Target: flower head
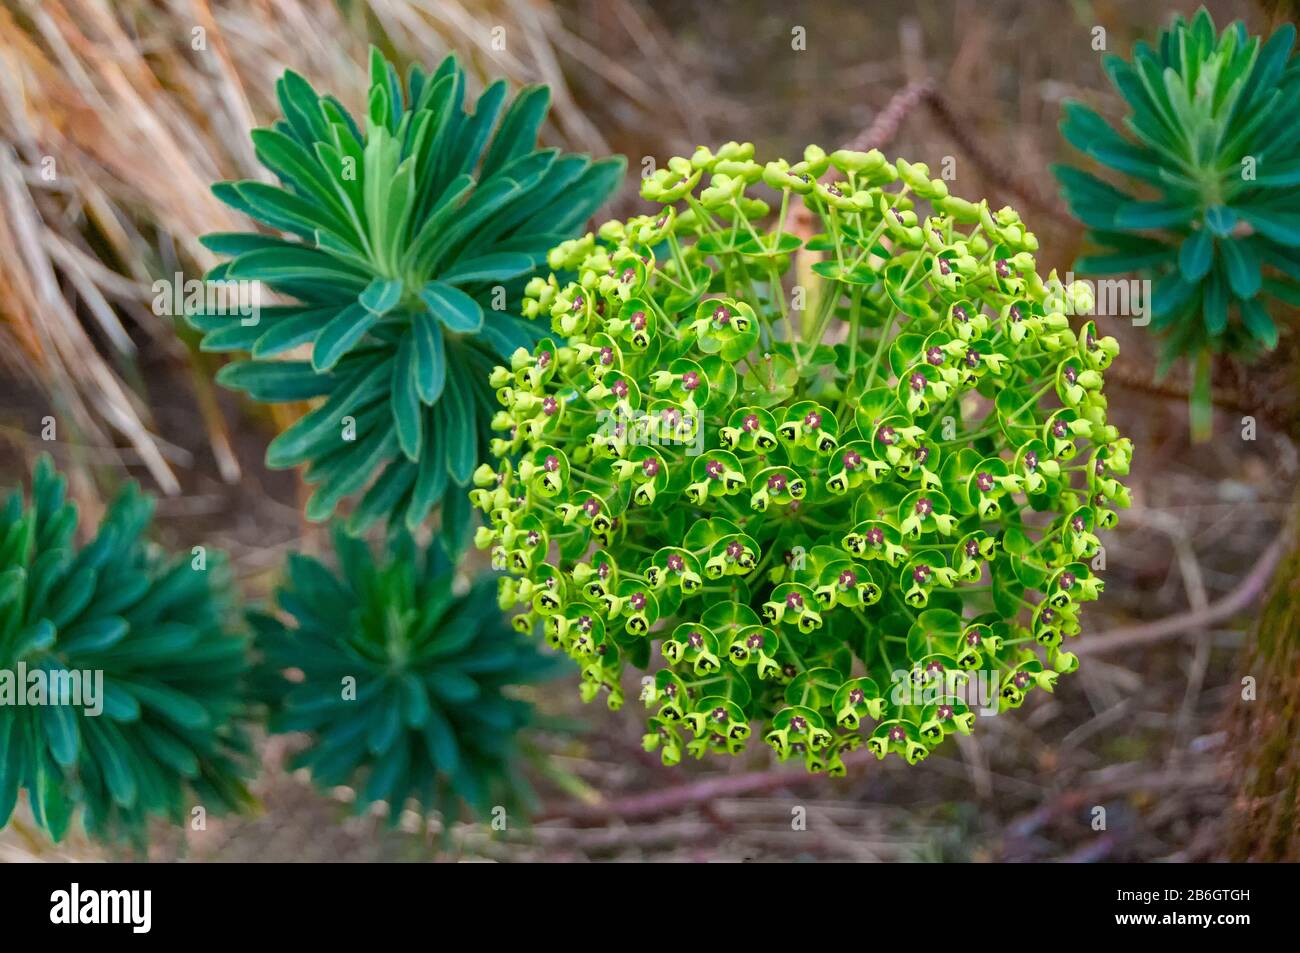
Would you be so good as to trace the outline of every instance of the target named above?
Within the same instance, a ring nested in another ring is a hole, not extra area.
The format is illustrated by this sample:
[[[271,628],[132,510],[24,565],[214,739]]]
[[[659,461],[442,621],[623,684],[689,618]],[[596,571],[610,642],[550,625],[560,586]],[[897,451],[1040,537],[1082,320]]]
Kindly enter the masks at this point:
[[[906,670],[934,679],[973,666],[1022,671],[1032,653],[1041,668],[1068,667],[1057,638],[1078,631],[1061,620],[1100,591],[1100,581],[1081,575],[1068,594],[1063,567],[1084,575],[1098,511],[1078,503],[1103,489],[1091,467],[1060,465],[1072,455],[1098,453],[1126,468],[1130,446],[1105,423],[1106,405],[1087,333],[1047,318],[1052,282],[1035,271],[1036,239],[1015,212],[957,198],[923,166],[869,152],[807,150],[801,160],[758,164],[747,142],[673,159],[643,184],[642,195],[671,211],[604,225],[529,294],[551,316],[556,360],[540,375],[526,355],[499,397],[499,429],[517,428],[524,453],[559,452],[574,462],[558,494],[532,494],[520,510],[480,493],[484,546],[514,558],[520,528],[537,521],[566,585],[557,607],[505,586],[503,603],[517,606],[520,629],[564,630],[550,619],[580,613],[621,634],[598,659],[565,633],[555,642],[583,667],[584,684],[617,686],[626,666],[656,668],[646,745],[673,764],[682,754],[742,750],[735,726],[757,721],[779,758],[801,757],[810,771],[830,770],[869,717],[879,724],[867,742],[877,754],[898,753],[913,763],[971,720],[959,706],[936,707],[923,717],[856,672]],[[802,245],[771,213],[782,202],[803,202],[820,241],[846,247],[811,264],[834,331],[816,340],[791,340],[792,322],[770,281],[793,281],[791,257]],[[634,423],[620,440],[600,428],[613,396],[649,420],[691,421],[689,439],[644,438]],[[520,479],[514,444],[498,444],[507,493]],[[591,580],[594,547],[621,569],[598,586]],[[1056,613],[1048,639],[1030,609],[1045,599]],[[591,357],[609,348],[622,390]],[[553,421],[538,421],[546,396],[564,403]],[[999,703],[1015,708],[1025,692],[1010,682]],[[588,499],[601,501],[600,520],[579,518]],[[567,306],[581,294],[588,301],[576,326]],[[761,290],[728,276],[765,274]],[[660,657],[644,662],[646,641],[661,645]],[[631,333],[639,313],[648,317],[641,337]],[[1091,511],[1079,533],[1070,520]]]

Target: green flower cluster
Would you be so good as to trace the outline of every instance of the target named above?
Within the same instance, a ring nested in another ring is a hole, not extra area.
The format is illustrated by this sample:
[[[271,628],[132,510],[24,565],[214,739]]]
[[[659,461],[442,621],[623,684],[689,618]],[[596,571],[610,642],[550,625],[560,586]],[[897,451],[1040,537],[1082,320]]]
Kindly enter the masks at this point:
[[[517,732],[532,721],[532,706],[509,695],[509,687],[537,681],[555,669],[554,661],[539,654],[506,624],[492,597],[492,582],[483,577],[466,594],[453,590],[453,568],[440,542],[422,550],[405,534],[396,534],[382,558],[375,558],[367,544],[335,528],[336,573],[309,556],[290,556],[287,583],[276,595],[292,626],[264,612],[250,615],[261,657],[258,694],[269,704],[271,732],[309,732],[312,743],[294,759],[293,767],[307,767],[320,787],[356,784],[358,810],[378,800],[390,803],[389,823],[396,824],[408,798],[441,813],[446,831],[460,814],[462,801],[481,817],[497,805],[516,807],[530,792],[516,764]]]
[[[243,727],[246,639],[230,630],[229,576],[220,554],[207,555],[204,563],[166,559],[140,539],[151,519],[153,503],[131,483],[112,504],[92,542],[79,549],[74,542],[79,516],[49,458],[42,457],[34,470],[30,506],[19,490],[10,496],[0,516],[0,792],[0,827],[7,822],[23,787],[37,822],[56,842],[63,837],[79,804],[89,834],[144,843],[150,816],[183,823],[196,805],[214,814],[246,808],[252,801],[241,780],[247,772],[249,747]]]
[[[1065,315],[1090,309],[1089,290],[1035,273],[1036,240],[1013,210],[958,199],[922,165],[868,153],[808,148],[800,162],[756,162],[752,145],[734,143],[675,159],[643,181],[642,196],[663,208],[558,245],[549,256],[553,276],[528,283],[525,317],[549,317],[557,338],[517,352],[490,379],[502,408],[492,419],[497,466],[480,466],[470,499],[487,517],[475,540],[504,571],[499,597],[524,632],[537,628],[581,665],[585,700],[607,691],[611,708],[623,703],[623,670],[663,665],[641,684],[651,714],[644,744],[667,762],[745,748],[753,721],[781,758],[801,757],[810,771],[843,772],[842,753],[864,741],[881,758],[894,751],[914,764],[952,732],[970,732],[976,706],[1010,709],[1078,664],[1062,643],[1080,631],[1079,608],[1103,589],[1089,565],[1129,494],[1117,478],[1128,471],[1131,446],[1107,421],[1101,376],[1118,349],[1089,322],[1074,330]],[[806,240],[788,229],[792,199],[802,202],[820,228]],[[755,193],[766,185],[780,210]],[[994,697],[974,699],[982,683]]]

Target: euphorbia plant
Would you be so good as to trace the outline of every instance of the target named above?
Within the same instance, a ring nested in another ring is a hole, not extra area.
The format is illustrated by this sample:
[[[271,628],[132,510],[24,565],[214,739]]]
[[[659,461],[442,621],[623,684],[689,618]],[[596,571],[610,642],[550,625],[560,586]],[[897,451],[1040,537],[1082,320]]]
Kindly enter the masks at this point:
[[[413,798],[422,810],[439,810],[446,826],[460,815],[462,803],[482,817],[497,805],[514,807],[530,797],[517,765],[518,731],[532,720],[532,706],[511,694],[515,687],[540,680],[556,666],[508,626],[493,601],[491,580],[481,576],[466,593],[455,589],[452,565],[440,543],[422,549],[405,533],[396,533],[378,558],[366,543],[334,528],[337,572],[307,555],[290,556],[286,583],[276,597],[290,624],[264,612],[250,615],[260,653],[259,693],[270,706],[272,732],[309,732],[311,743],[295,757],[294,766],[309,768],[315,783],[326,788],[355,782],[359,810],[379,800],[390,804],[389,821],[395,825],[407,800]]]
[[[160,817],[175,823],[190,820],[195,806],[214,814],[244,808],[252,801],[242,781],[249,769],[249,746],[243,723],[247,640],[233,625],[229,572],[220,553],[199,553],[180,559],[169,558],[141,539],[152,515],[153,502],[131,483],[110,506],[95,535],[85,546],[76,546],[78,514],[49,458],[43,456],[34,469],[30,504],[14,491],[0,515],[0,827],[8,821],[20,790],[26,789],[35,821],[56,841],[62,838],[78,805],[87,831],[99,837],[145,842],[149,818]]]
[[[468,113],[465,71],[449,56],[431,75],[413,65],[404,84],[378,51],[372,50],[367,116],[358,124],[332,96],[319,96],[302,76],[287,71],[276,87],[285,119],[252,133],[257,156],[280,180],[279,187],[258,181],[220,182],[213,190],[224,202],[291,238],[250,232],[206,235],[205,246],[231,258],[208,274],[208,281],[254,281],[297,302],[263,307],[256,319],[220,313],[191,314],[207,351],[249,351],[251,359],[223,367],[217,380],[265,402],[325,399],[270,444],[266,460],[272,468],[307,464],[306,480],[319,485],[307,505],[308,518],[325,519],[344,498],[364,493],[351,517],[354,531],[382,518],[413,529],[445,498],[453,511],[443,521],[454,528],[468,516],[463,489],[485,449],[492,397],[484,382],[492,364],[540,335],[508,310],[553,245],[579,228],[609,194],[622,176],[623,159],[601,160],[536,147],[550,98],[546,86],[529,87],[508,104],[505,80],[491,83]],[[283,359],[304,344],[311,347],[309,359]]]
[[[536,628],[581,664],[587,700],[606,690],[611,708],[622,704],[624,669],[653,670],[641,687],[651,711],[645,744],[666,760],[744,749],[753,723],[782,759],[798,755],[811,770],[843,771],[842,753],[866,739],[879,758],[893,751],[915,763],[951,733],[972,730],[975,673],[985,673],[989,708],[1010,709],[1078,664],[1064,643],[1080,631],[1079,608],[1103,589],[1090,564],[1128,494],[1117,478],[1128,470],[1131,445],[1107,422],[1101,375],[1118,348],[1089,321],[1074,329],[1066,313],[1088,308],[1087,289],[1035,273],[1036,239],[1014,212],[956,198],[924,166],[869,153],[807,149],[801,161],[757,163],[751,145],[734,143],[673,160],[643,183],[642,196],[663,208],[556,246],[549,261],[559,274],[529,282],[525,316],[549,316],[556,335],[494,371],[498,466],[480,466],[471,498],[486,516],[476,538],[503,571],[499,599],[523,632]],[[806,242],[786,228],[791,202],[802,202],[820,227]],[[816,256],[814,287],[791,286],[788,276],[794,254]]]
[[[1161,332],[1164,365],[1184,356],[1194,361],[1193,422],[1198,435],[1207,436],[1210,422],[1210,358],[1217,352],[1248,356],[1277,345],[1278,329],[1269,312],[1271,300],[1300,305],[1300,160],[1295,155],[1300,136],[1300,65],[1292,57],[1296,28],[1286,23],[1266,41],[1250,35],[1239,21],[1219,33],[1204,7],[1190,23],[1178,16],[1153,46],[1138,42],[1131,61],[1108,55],[1105,70],[1129,109],[1122,133],[1083,103],[1067,101],[1061,130],[1070,143],[1104,167],[1138,182],[1147,196],[1131,195],[1081,169],[1063,165],[1054,168],[1073,213],[1090,229],[1088,238],[1105,252],[1080,258],[1075,267],[1084,274],[1138,273],[1153,276],[1152,327]]]

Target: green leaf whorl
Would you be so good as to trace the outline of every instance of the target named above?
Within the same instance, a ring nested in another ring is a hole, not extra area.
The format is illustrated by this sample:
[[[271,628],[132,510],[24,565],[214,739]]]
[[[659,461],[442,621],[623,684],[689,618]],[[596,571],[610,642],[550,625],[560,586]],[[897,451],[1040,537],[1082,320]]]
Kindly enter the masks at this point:
[[[144,842],[150,817],[185,822],[196,805],[215,815],[247,807],[251,799],[241,780],[247,776],[249,747],[244,728],[243,682],[247,667],[246,639],[229,628],[231,584],[223,556],[213,552],[169,561],[142,540],[154,504],[131,483],[109,508],[92,542],[79,549],[74,542],[78,514],[48,456],[36,464],[29,505],[18,490],[10,496],[0,517],[0,674],[8,684],[0,687],[0,825],[8,821],[20,789],[25,789],[37,823],[56,841],[62,839],[79,804],[87,832],[104,839]],[[32,673],[40,671],[48,688],[42,704],[31,704]],[[19,705],[13,691],[28,692],[28,705]],[[77,699],[72,674],[80,675],[81,699]],[[55,695],[60,679],[72,692]],[[25,670],[27,685],[16,677]]]
[[[271,732],[308,732],[312,741],[292,764],[308,768],[319,787],[356,784],[359,808],[380,801],[390,804],[389,822],[396,824],[407,799],[414,799],[422,811],[438,810],[447,825],[459,815],[462,802],[480,817],[497,805],[514,807],[529,791],[515,764],[518,732],[532,721],[531,706],[511,696],[509,688],[548,677],[555,666],[507,626],[493,600],[491,582],[482,579],[462,594],[453,587],[453,570],[439,542],[422,551],[407,534],[396,534],[384,556],[376,559],[367,544],[336,528],[337,573],[309,556],[291,556],[287,583],[277,592],[279,606],[292,620],[291,626],[264,612],[250,615],[260,653],[259,692],[271,706]]]
[[[1151,326],[1162,334],[1165,362],[1207,350],[1249,354],[1276,346],[1278,331],[1267,306],[1270,298],[1293,307],[1300,299],[1300,163],[1295,153],[1300,131],[1300,70],[1292,56],[1296,29],[1287,23],[1266,40],[1249,34],[1239,21],[1219,33],[1204,7],[1190,22],[1178,15],[1153,46],[1138,42],[1130,60],[1108,56],[1105,70],[1129,109],[1121,131],[1081,102],[1067,101],[1060,130],[1072,145],[1104,167],[1159,195],[1143,200],[1079,168],[1058,165],[1054,170],[1073,214],[1089,229],[1089,238],[1100,250],[1075,263],[1080,273],[1101,275],[1135,273],[1152,277]]]
[[[590,217],[621,179],[623,163],[535,148],[550,98],[546,87],[528,87],[508,104],[504,80],[490,84],[469,113],[464,70],[449,56],[432,75],[413,66],[404,85],[378,51],[372,51],[369,111],[361,124],[332,97],[318,95],[302,77],[288,71],[276,85],[285,118],[252,134],[258,157],[280,180],[278,187],[254,181],[220,183],[213,190],[226,203],[289,238],[252,233],[211,234],[203,240],[208,249],[231,258],[207,274],[208,290],[226,282],[255,282],[297,303],[262,307],[245,316],[200,309],[187,318],[204,335],[204,350],[249,352],[250,359],[223,367],[217,380],[264,402],[324,399],[272,442],[266,459],[273,468],[307,465],[306,480],[318,486],[307,507],[310,519],[327,519],[344,498],[362,495],[350,520],[354,532],[381,518],[413,530],[441,502],[452,510],[447,525],[464,524],[463,488],[485,448],[491,393],[482,383],[494,362],[537,339],[537,329],[504,310],[543,262],[547,250]],[[310,359],[283,359],[302,346],[310,346]]]

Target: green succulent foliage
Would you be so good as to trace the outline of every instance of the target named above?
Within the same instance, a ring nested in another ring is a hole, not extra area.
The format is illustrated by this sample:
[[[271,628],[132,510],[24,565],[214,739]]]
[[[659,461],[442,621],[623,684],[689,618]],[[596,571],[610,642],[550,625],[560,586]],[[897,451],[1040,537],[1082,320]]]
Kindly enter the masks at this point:
[[[65,673],[102,672],[102,712],[86,693],[91,683],[82,679],[82,698],[50,692],[41,706],[18,706],[0,690],[0,826],[8,822],[20,788],[25,788],[37,823],[56,841],[64,836],[76,806],[82,806],[84,826],[94,836],[143,842],[151,816],[182,823],[196,804],[213,813],[239,810],[252,802],[241,780],[246,776],[249,747],[242,725],[247,642],[229,628],[230,586],[223,557],[209,552],[204,569],[187,559],[167,559],[141,539],[152,516],[152,502],[132,483],[112,503],[93,541],[78,550],[74,540],[78,519],[76,505],[65,500],[65,484],[48,457],[39,459],[33,475],[30,505],[19,490],[10,495],[0,516],[0,671],[10,674],[18,691],[32,687],[31,672],[43,671],[50,680]],[[16,684],[21,662],[29,685]]]
[[[1080,608],[1104,588],[1090,564],[1129,496],[1123,483],[1133,447],[1108,420],[1102,376],[1119,347],[1087,320],[1074,327],[1067,315],[1091,309],[1091,289],[1036,272],[1037,240],[1014,211],[956,197],[924,166],[870,152],[807,150],[800,162],[756,162],[752,144],[731,143],[672,160],[642,183],[641,196],[663,207],[559,245],[549,257],[556,274],[530,283],[524,314],[550,317],[554,335],[491,374],[501,408],[493,419],[495,464],[478,468],[471,500],[485,517],[475,540],[505,572],[497,595],[521,632],[537,631],[582,667],[582,697],[621,706],[627,669],[649,670],[641,694],[651,711],[644,745],[672,765],[685,756],[738,753],[756,730],[782,759],[799,758],[813,772],[843,773],[842,753],[864,743],[880,759],[893,752],[915,764],[952,734],[973,731],[977,708],[1007,711],[1078,666],[1067,641],[1081,631]],[[807,240],[785,230],[794,201],[818,224]]]
[[[378,560],[368,545],[335,527],[336,573],[311,556],[295,555],[289,559],[287,583],[276,593],[279,605],[292,624],[264,612],[250,615],[260,653],[258,692],[271,707],[271,732],[309,732],[312,744],[295,757],[294,768],[308,768],[319,787],[355,784],[358,810],[378,800],[390,804],[389,823],[396,824],[407,801],[413,798],[424,811],[437,810],[448,824],[459,816],[462,803],[481,816],[495,805],[513,806],[530,800],[529,788],[515,765],[519,731],[532,721],[532,706],[510,695],[510,688],[554,675],[555,665],[509,628],[496,606],[490,581],[482,577],[463,595],[454,590],[452,566],[439,542],[422,551],[407,534],[396,534]]]
[[[351,517],[354,532],[381,518],[414,529],[444,500],[444,523],[462,528],[468,515],[462,489],[483,452],[492,395],[482,382],[496,360],[537,339],[535,328],[504,310],[544,260],[547,250],[583,224],[621,179],[624,162],[537,148],[538,131],[547,113],[550,92],[543,85],[526,88],[510,103],[503,79],[489,85],[468,113],[465,71],[449,56],[432,75],[413,65],[403,86],[393,66],[372,49],[370,98],[363,129],[332,96],[319,96],[302,77],[290,71],[276,85],[285,118],[252,134],[257,156],[281,181],[279,187],[252,180],[214,185],[218,198],[289,238],[256,233],[214,233],[203,238],[209,250],[232,257],[208,274],[208,281],[256,281],[298,303],[261,308],[257,323],[207,311],[188,316],[209,351],[248,351],[251,359],[224,366],[217,380],[267,403],[324,399],[269,445],[267,464],[278,469],[307,464],[306,479],[318,485],[306,508],[309,519],[325,519],[346,498],[365,491]],[[310,344],[311,360],[282,360],[287,351]]]
[[[1291,58],[1296,28],[1284,24],[1265,43],[1236,21],[1219,34],[1204,7],[1189,23],[1179,15],[1153,46],[1138,42],[1131,61],[1108,55],[1104,69],[1129,108],[1121,131],[1080,102],[1066,102],[1061,130],[1070,143],[1104,167],[1137,182],[1150,197],[1141,199],[1077,167],[1054,167],[1073,214],[1090,229],[1089,237],[1102,251],[1079,259],[1076,270],[1094,274],[1136,273],[1153,275],[1152,327],[1163,332],[1165,362],[1206,351],[1248,353],[1276,346],[1278,332],[1267,305],[1271,298],[1300,305],[1300,113],[1300,62]]]

